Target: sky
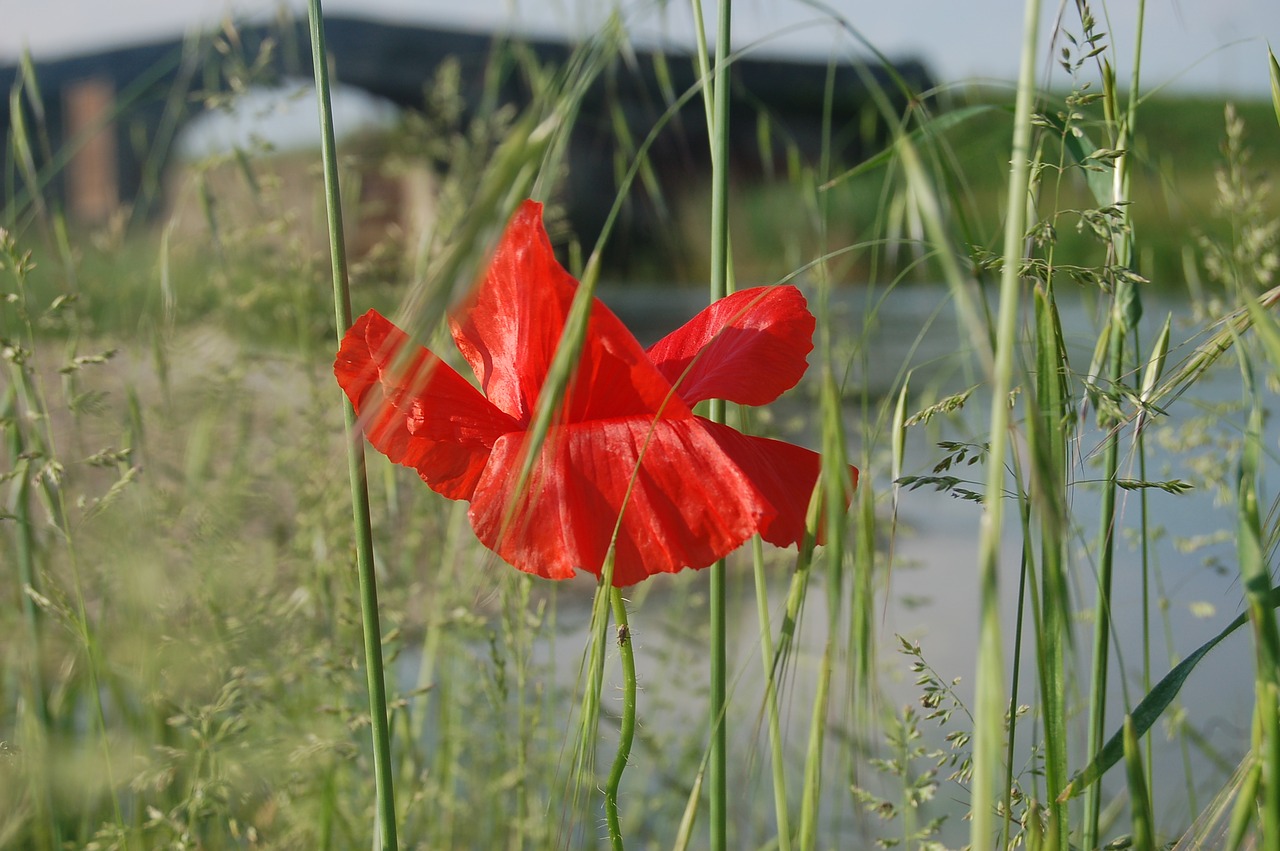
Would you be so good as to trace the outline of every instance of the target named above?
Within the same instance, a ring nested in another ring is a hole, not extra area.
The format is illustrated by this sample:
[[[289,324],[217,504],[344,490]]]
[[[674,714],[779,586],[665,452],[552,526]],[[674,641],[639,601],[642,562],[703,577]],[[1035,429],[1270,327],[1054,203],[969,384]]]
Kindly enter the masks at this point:
[[[734,46],[797,56],[866,55],[855,33],[891,57],[917,56],[925,60],[941,82],[1012,81],[1016,76],[1024,4],[1007,0],[739,0],[734,5]],[[1167,86],[1175,90],[1264,97],[1268,94],[1267,45],[1280,51],[1280,0],[1149,0],[1141,65],[1144,90]],[[214,26],[226,15],[272,17],[279,4],[268,0],[0,0],[0,63],[13,62],[25,45],[38,57],[53,57],[105,47],[179,36],[191,28]],[[611,5],[601,0],[329,0],[324,11],[472,30],[498,29],[536,35],[583,34],[597,27]],[[621,14],[638,42],[658,40],[672,46],[692,44],[692,15],[688,0],[644,0],[620,4]],[[1115,0],[1093,7],[1110,39],[1112,62],[1127,81],[1135,38],[1137,0]],[[1068,85],[1064,72],[1049,60],[1053,27],[1062,1],[1044,0],[1037,75],[1042,83]],[[1064,3],[1065,30],[1080,34],[1074,0]],[[709,22],[714,19],[716,0],[703,0]],[[303,13],[305,0],[287,0],[287,5]]]

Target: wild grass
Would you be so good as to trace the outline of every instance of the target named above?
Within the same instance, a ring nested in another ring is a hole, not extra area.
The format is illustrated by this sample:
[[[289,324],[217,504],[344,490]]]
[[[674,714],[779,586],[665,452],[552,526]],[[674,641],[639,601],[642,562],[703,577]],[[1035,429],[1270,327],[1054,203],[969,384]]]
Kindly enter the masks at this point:
[[[349,263],[330,262],[319,154],[253,151],[189,166],[176,214],[153,224],[70,225],[43,189],[3,224],[0,319],[4,605],[0,609],[0,848],[515,848],[614,847],[1191,848],[1280,848],[1280,662],[1274,570],[1280,503],[1267,487],[1275,436],[1267,417],[1280,369],[1275,272],[1280,267],[1274,107],[1146,96],[1140,79],[1115,80],[1102,60],[1140,47],[1111,44],[1084,4],[1063,26],[1070,91],[1044,92],[1026,75],[1015,92],[921,92],[904,114],[882,115],[887,147],[863,164],[788,156],[786,169],[746,185],[729,180],[723,148],[709,183],[666,198],[680,258],[647,258],[641,268],[716,282],[711,298],[740,283],[794,282],[805,291],[819,327],[806,381],[771,409],[717,412],[739,427],[820,448],[827,469],[810,518],[825,525],[826,545],[779,552],[754,542],[711,571],[653,578],[617,597],[586,579],[551,584],[517,573],[474,542],[462,505],[441,500],[410,473],[371,455],[365,474],[368,534],[353,526],[339,390],[333,384],[328,279],[348,280],[353,305],[394,310],[423,341],[435,339],[447,306],[471,284],[508,212],[526,195],[549,200],[549,225],[588,294],[619,292],[596,246],[575,244],[554,201],[581,92],[626,49],[625,31],[613,25],[557,70],[525,57],[492,70],[533,80],[537,97],[523,112],[500,106],[468,119],[445,107],[407,121],[389,141],[338,143],[323,166],[350,233],[368,224]],[[419,233],[359,203],[360,182],[423,156],[439,162],[432,227]],[[701,59],[709,123],[726,136],[721,69],[736,58],[726,36]],[[9,129],[18,171],[41,159],[38,117]],[[624,180],[645,182],[644,139],[618,139]],[[567,335],[545,411],[572,370],[575,336]],[[449,69],[431,87],[434,105],[454,102]],[[841,493],[846,462],[862,469],[858,491]],[[1211,143],[1185,127],[1221,126]],[[382,663],[386,695],[368,686]]]

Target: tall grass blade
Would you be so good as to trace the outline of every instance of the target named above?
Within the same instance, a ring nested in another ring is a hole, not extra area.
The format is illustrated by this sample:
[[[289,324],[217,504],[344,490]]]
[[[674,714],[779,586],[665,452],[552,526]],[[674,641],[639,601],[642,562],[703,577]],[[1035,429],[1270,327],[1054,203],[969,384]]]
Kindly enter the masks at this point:
[[[1206,655],[1223,640],[1249,621],[1250,613],[1244,611],[1218,633],[1193,651],[1158,682],[1154,688],[1136,705],[1131,714],[1135,736],[1145,735],[1173,701],[1193,670]],[[1117,730],[1100,750],[1095,752],[1086,766],[1074,775],[1059,797],[1063,800],[1077,796],[1094,783],[1123,757],[1123,730]],[[1263,605],[1268,609],[1280,608],[1280,587],[1269,589]]]
[[[346,429],[349,481],[355,530],[364,646],[373,746],[375,792],[377,804],[377,834],[383,851],[394,851],[398,846],[396,813],[387,698],[382,655],[382,639],[377,594],[367,476],[362,433],[352,403],[344,397],[342,402]],[[324,185],[334,299],[336,336],[340,341],[353,321],[348,279],[335,138],[321,0],[309,0],[308,9],[313,65],[320,117]]]
[[[1031,461],[1030,501],[1040,533],[1040,583],[1036,611],[1036,654],[1041,704],[1040,713],[1044,727],[1045,779],[1052,841],[1066,848],[1068,823],[1067,808],[1056,800],[1067,782],[1068,738],[1066,698],[1068,677],[1067,654],[1071,641],[1071,605],[1066,572],[1068,535],[1066,434],[1071,420],[1065,376],[1068,365],[1056,305],[1051,293],[1039,289],[1035,292],[1036,346],[1035,405],[1028,406],[1028,451]]]
[[[1131,847],[1137,851],[1155,851],[1154,830],[1154,819],[1138,737],[1135,732],[1131,716],[1126,716],[1122,730],[1131,810]]]
[[[1106,704],[1110,665],[1113,571],[1118,518],[1116,509],[1117,477],[1119,462],[1119,421],[1103,410],[1099,411],[1099,424],[1108,430],[1103,456],[1102,491],[1097,544],[1098,572],[1089,689],[1088,749],[1093,753],[1101,747],[1106,725]],[[1120,296],[1118,292],[1114,299],[1110,322],[1107,362],[1108,387],[1117,387],[1122,375],[1125,332],[1127,323],[1122,313]],[[1085,847],[1092,847],[1096,839],[1101,806],[1101,787],[1093,787],[1085,802],[1083,835]]]
[[[970,840],[971,848],[987,848],[996,834],[994,819],[998,783],[1004,772],[1000,771],[1006,703],[1004,696],[1004,652],[1001,639],[999,585],[1006,456],[1009,439],[1009,393],[1012,386],[1021,283],[1020,275],[1029,173],[1032,100],[1035,86],[1035,51],[1040,11],[1039,0],[1027,0],[1024,11],[1024,30],[1014,120],[1003,248],[1003,261],[992,376],[988,463],[979,549],[979,630],[975,692]]]

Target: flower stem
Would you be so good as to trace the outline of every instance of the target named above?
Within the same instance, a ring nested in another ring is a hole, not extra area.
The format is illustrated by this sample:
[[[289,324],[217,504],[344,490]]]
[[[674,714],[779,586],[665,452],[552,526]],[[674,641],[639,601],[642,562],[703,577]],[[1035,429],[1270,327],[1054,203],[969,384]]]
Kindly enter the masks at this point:
[[[637,687],[634,658],[626,610],[620,589],[613,587],[610,592],[611,603],[617,630],[617,637],[624,674],[623,709],[618,748],[605,789],[608,828],[613,850],[622,851],[623,845],[617,805],[618,790],[623,772],[627,764],[634,737]]]
[[[343,396],[349,473],[356,541],[357,560],[372,732],[376,799],[382,851],[394,851],[398,846],[390,752],[390,734],[383,667],[376,581],[373,568],[372,534],[364,450],[356,415],[350,401]],[[325,196],[330,242],[337,336],[341,339],[352,319],[339,191],[335,139],[321,7],[321,0],[309,0],[308,8],[313,64],[320,117]]]
[[[712,70],[711,107],[709,111],[712,171],[712,202],[710,280],[710,298],[713,302],[728,295],[730,287],[730,266],[727,197],[728,193],[729,79],[727,68],[730,37],[731,0],[719,2],[714,64]],[[726,581],[724,560],[710,566],[709,623],[711,634],[710,659],[710,758],[709,762],[710,834],[712,851],[724,851],[727,845],[726,630]],[[711,400],[709,415],[713,422],[725,422],[725,404],[719,400]],[[700,6],[695,1],[696,18],[701,19]],[[701,41],[700,52],[705,53],[705,41]]]

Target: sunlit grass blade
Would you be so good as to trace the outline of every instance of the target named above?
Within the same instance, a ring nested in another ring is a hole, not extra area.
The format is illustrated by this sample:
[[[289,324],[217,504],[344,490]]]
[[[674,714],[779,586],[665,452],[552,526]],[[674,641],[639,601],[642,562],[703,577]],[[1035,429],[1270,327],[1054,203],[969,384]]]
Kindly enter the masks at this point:
[[[1023,249],[1030,157],[1031,111],[1035,85],[1035,45],[1040,13],[1039,0],[1027,0],[1024,11],[1024,27],[1011,147],[1000,295],[991,379],[991,406],[988,424],[989,452],[983,506],[984,515],[979,545],[979,632],[976,667],[970,843],[973,848],[987,847],[995,833],[994,816],[1001,765],[1004,714],[1008,705],[1004,697],[1004,650],[1001,637],[999,592],[1000,548],[1003,520],[1005,458],[1009,441],[1009,394],[1013,381],[1021,282],[1019,278]]]

